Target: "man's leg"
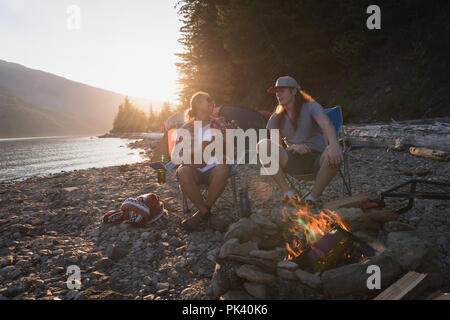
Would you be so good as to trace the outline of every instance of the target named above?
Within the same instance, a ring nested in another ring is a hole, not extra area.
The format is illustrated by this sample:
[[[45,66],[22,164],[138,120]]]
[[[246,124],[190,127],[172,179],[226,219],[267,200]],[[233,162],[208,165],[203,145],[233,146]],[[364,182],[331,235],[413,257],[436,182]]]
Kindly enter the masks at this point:
[[[276,174],[271,176],[272,178],[280,188],[283,194],[291,190],[290,188],[284,174],[282,170],[286,165],[288,161],[288,155],[285,149],[278,144],[269,139],[264,139],[259,142],[257,146],[258,154],[261,149],[266,150],[268,155],[272,154],[271,153],[271,148],[279,148],[279,169]],[[268,164],[260,163],[264,167]]]
[[[321,166],[315,180],[315,183],[313,189],[311,193],[311,196],[316,199],[321,195],[324,190],[329,184],[336,174],[338,169],[339,168],[334,168],[324,163],[324,155],[323,153],[320,161],[321,165]]]
[[[231,166],[223,164],[219,164],[214,168],[208,178],[208,192],[206,201],[206,205],[211,208],[218,198],[223,192],[226,186],[228,177],[231,170]]]
[[[207,212],[208,208],[206,204],[200,191],[199,184],[199,178],[197,173],[195,169],[189,166],[182,165],[178,168],[177,173],[179,182],[182,190],[185,194],[197,208],[202,214]]]

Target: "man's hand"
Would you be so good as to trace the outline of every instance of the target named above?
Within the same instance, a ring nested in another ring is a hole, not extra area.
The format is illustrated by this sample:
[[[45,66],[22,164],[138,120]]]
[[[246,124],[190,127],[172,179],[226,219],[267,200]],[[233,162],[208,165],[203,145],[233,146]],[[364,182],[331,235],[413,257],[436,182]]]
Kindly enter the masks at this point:
[[[324,152],[325,154],[324,160],[326,165],[328,165],[334,168],[337,168],[343,161],[343,154],[341,149],[339,145],[337,144],[331,144],[326,147],[326,148]]]
[[[306,154],[312,153],[312,152],[306,144],[293,144],[289,146],[288,145],[287,150],[292,150],[293,152],[301,155]]]

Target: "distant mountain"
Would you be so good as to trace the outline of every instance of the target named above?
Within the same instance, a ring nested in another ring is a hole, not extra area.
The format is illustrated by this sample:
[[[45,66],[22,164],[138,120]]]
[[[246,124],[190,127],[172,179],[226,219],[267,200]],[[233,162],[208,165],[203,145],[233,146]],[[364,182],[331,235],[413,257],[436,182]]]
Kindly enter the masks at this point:
[[[27,68],[21,65],[0,60],[0,137],[12,137],[57,135],[98,134],[108,132],[112,127],[113,120],[119,106],[124,100],[125,95],[106,90],[93,87],[42,71]],[[131,102],[147,111],[151,102],[156,110],[162,103],[139,98],[129,97]]]

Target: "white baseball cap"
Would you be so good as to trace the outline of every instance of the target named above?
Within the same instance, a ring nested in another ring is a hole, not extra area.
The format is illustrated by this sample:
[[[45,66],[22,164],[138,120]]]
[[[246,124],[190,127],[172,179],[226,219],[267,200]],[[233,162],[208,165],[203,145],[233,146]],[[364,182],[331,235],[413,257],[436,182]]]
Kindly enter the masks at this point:
[[[276,84],[268,89],[267,90],[268,93],[276,93],[276,88],[281,87],[288,87],[300,89],[300,87],[295,79],[289,76],[282,76],[277,79]]]

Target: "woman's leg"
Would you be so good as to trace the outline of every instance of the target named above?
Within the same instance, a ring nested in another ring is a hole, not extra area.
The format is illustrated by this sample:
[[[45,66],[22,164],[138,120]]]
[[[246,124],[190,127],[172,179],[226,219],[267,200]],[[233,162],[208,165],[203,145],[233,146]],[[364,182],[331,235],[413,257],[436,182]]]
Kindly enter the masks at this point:
[[[184,193],[189,199],[197,208],[202,214],[208,212],[209,210],[206,204],[200,191],[199,184],[199,178],[196,170],[189,166],[183,165],[178,168],[177,173],[178,178],[181,188]]]
[[[267,154],[271,155],[271,148],[279,148],[279,169],[276,174],[271,176],[272,178],[280,188],[283,194],[284,194],[290,190],[290,186],[289,186],[284,174],[282,170],[286,165],[288,161],[288,155],[285,149],[278,144],[269,139],[263,139],[258,143],[257,147],[258,149],[258,154],[262,148],[266,148]],[[260,163],[263,167],[269,164]]]
[[[228,177],[231,170],[231,166],[223,164],[220,164],[213,168],[208,178],[208,192],[206,201],[206,205],[211,208],[218,198],[223,192],[226,186]]]

